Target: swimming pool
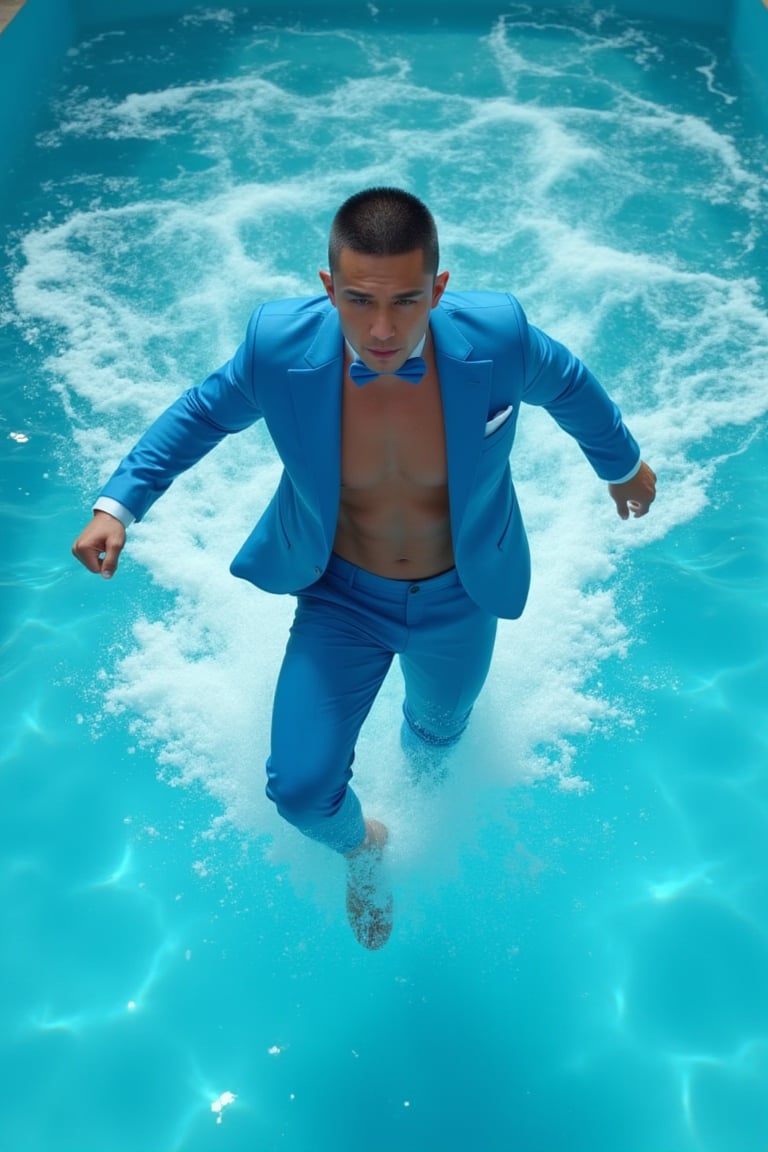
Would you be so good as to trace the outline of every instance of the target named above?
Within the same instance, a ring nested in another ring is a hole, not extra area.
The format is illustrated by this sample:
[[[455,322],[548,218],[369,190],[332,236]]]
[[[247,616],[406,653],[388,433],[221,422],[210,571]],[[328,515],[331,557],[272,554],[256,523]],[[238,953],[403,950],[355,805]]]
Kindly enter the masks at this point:
[[[260,1148],[310,1152],[370,1148],[616,1152],[762,1152],[768,1144],[766,520],[766,153],[755,96],[733,61],[713,3],[708,23],[670,25],[581,8],[478,10],[472,22],[405,22],[367,7],[330,25],[217,8],[83,30],[4,192],[3,365],[4,688],[0,1078],[2,1147],[34,1152],[118,1152]],[[342,918],[339,863],[280,827],[262,795],[269,703],[291,606],[230,579],[226,565],[275,481],[276,463],[261,431],[234,438],[168,494],[133,536],[119,579],[108,586],[78,571],[67,552],[99,483],[154,412],[231,352],[255,299],[314,291],[331,213],[346,193],[381,180],[410,186],[434,207],[455,287],[509,287],[536,321],[570,343],[611,387],[659,474],[661,498],[646,521],[621,525],[577,450],[539,412],[526,413],[514,462],[534,555],[534,590],[524,619],[503,626],[492,679],[447,783],[435,793],[406,788],[397,739],[398,679],[388,681],[358,750],[360,794],[391,822],[398,916],[393,941],[376,956],[357,948]]]

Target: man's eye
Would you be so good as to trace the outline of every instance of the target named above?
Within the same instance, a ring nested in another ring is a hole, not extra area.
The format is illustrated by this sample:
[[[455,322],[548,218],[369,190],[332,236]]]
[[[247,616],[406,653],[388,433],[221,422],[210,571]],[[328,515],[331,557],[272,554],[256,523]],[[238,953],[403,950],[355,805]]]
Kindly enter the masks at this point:
[[[397,301],[397,303],[402,306],[410,306],[415,304],[416,300],[413,298],[402,298]]]
[[[358,306],[363,306],[368,303],[368,299],[363,297],[351,297],[351,303]]]

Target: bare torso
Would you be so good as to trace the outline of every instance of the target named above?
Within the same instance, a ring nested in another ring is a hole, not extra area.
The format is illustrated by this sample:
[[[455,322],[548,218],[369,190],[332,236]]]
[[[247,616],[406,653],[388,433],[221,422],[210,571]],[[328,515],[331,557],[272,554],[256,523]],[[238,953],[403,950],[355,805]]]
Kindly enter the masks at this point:
[[[389,579],[423,579],[451,568],[454,562],[451,543],[444,424],[439,384],[433,356],[425,349],[428,371],[418,386],[393,376],[383,376],[361,388],[356,386],[345,371],[342,413],[342,484],[334,552],[360,567]]]

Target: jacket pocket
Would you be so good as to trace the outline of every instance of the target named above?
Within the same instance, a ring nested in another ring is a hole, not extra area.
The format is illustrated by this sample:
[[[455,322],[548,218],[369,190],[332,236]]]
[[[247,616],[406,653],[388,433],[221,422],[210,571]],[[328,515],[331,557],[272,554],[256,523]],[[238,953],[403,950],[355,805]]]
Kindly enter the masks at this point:
[[[514,407],[510,405],[501,410],[488,420],[485,426],[484,438],[487,439],[491,437],[504,425],[511,415]]]

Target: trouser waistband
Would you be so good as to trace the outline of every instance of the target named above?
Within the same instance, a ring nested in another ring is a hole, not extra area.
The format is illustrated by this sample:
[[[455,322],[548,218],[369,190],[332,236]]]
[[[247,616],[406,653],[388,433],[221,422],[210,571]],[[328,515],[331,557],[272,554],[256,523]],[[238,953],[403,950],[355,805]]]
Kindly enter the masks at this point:
[[[365,570],[332,552],[326,571],[345,581],[351,587],[356,587],[384,599],[399,600],[415,591],[426,594],[457,586],[460,582],[455,566],[445,572],[426,578],[405,580],[383,577]]]

